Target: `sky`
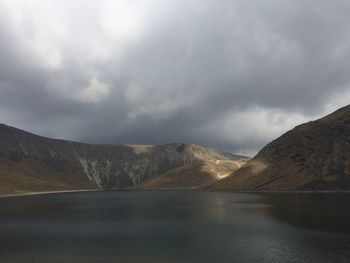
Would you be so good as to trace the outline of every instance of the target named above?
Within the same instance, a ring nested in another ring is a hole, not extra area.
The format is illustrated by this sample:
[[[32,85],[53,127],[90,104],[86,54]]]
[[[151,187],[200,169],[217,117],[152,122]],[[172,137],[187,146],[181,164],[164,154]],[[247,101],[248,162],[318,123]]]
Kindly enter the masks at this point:
[[[350,1],[343,0],[160,0],[0,0],[0,122],[45,136],[94,143],[129,144],[162,144],[176,142],[193,143],[237,153],[253,155],[267,143],[297,125],[320,117],[348,104],[350,100]]]

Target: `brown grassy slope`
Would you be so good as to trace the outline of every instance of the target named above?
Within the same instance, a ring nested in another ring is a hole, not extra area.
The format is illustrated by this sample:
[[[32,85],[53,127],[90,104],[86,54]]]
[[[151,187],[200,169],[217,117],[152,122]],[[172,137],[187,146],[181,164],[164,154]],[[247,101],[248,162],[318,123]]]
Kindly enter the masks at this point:
[[[20,163],[7,162],[1,161],[0,164],[0,194],[10,194],[30,192],[54,191],[65,190],[87,189],[91,188],[91,185],[85,176],[80,176],[54,171],[50,169],[46,169],[40,164],[32,160],[27,160]]]
[[[169,188],[188,188],[201,187],[215,182],[229,175],[243,165],[246,162],[243,160],[239,160],[235,161],[231,160],[214,160],[210,161],[204,161],[198,162],[171,170],[159,176],[148,179],[143,182],[136,187],[146,189]]]
[[[251,160],[240,169],[228,177],[210,186],[211,189],[248,189],[259,190],[263,189],[270,190],[350,190],[350,106],[346,106],[327,116],[318,120],[306,123],[298,126],[267,145]]]
[[[66,148],[68,147],[68,143],[58,140],[53,140],[31,134],[21,130],[0,124],[0,194],[19,193],[26,192],[47,191],[84,189],[92,187],[87,177],[80,172],[77,162],[74,162],[71,154],[67,154]]]

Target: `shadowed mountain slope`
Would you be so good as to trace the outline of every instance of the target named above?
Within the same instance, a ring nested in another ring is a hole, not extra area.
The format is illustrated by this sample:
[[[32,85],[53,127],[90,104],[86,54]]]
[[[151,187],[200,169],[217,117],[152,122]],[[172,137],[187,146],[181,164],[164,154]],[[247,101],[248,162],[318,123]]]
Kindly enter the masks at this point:
[[[289,131],[263,148],[257,155],[241,168],[228,177],[213,184],[209,188],[216,189],[285,190],[350,190],[350,106],[346,106],[323,118],[300,125]]]

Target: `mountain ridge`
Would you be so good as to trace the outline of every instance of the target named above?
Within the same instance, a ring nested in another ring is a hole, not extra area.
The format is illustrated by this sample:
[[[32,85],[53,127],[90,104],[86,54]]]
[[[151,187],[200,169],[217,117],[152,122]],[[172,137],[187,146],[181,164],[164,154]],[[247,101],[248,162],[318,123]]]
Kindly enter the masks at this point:
[[[249,161],[241,168],[229,176],[213,184],[208,188],[215,189],[258,190],[338,190],[350,190],[350,105],[339,109],[328,115],[319,119],[302,124],[287,132],[271,142],[258,152],[258,154]]]
[[[36,190],[66,190],[87,188],[113,189],[133,186],[150,177],[155,177],[169,170],[196,162],[219,159],[229,160],[243,158],[229,153],[221,152],[193,144],[186,144],[178,143],[162,145],[126,145],[88,144],[58,139],[52,139],[30,133],[1,123],[0,128],[0,180],[1,184],[0,191],[5,192]]]

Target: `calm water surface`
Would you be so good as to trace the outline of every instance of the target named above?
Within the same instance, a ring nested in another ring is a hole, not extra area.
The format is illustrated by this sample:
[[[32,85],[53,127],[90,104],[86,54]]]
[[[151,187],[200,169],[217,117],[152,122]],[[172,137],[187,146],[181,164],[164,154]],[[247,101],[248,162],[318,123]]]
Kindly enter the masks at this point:
[[[31,262],[35,263],[46,262],[160,262],[296,262],[350,262],[350,194],[243,194],[219,192],[204,192],[180,191],[139,191],[74,193],[8,198],[0,199],[0,262]]]

